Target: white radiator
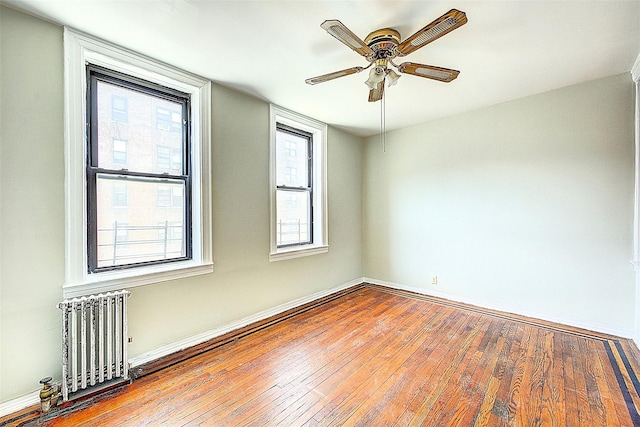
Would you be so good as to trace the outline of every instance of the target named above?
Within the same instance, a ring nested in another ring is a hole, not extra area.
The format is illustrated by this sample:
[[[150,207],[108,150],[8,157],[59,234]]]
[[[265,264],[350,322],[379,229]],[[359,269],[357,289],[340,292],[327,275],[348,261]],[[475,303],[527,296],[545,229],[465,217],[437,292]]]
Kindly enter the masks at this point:
[[[117,382],[129,380],[127,356],[127,298],[131,292],[124,290],[63,300],[58,306],[63,311],[63,326],[62,393],[63,401],[69,400],[69,394],[85,390],[96,391],[104,387],[110,386]]]

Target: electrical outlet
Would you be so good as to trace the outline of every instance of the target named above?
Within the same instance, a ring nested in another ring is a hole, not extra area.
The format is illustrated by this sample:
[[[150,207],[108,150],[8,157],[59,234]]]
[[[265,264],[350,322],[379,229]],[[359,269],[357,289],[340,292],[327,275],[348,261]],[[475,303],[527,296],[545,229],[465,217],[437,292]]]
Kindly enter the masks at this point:
[[[431,283],[434,285],[438,284],[438,279],[437,275],[433,275],[431,279]]]

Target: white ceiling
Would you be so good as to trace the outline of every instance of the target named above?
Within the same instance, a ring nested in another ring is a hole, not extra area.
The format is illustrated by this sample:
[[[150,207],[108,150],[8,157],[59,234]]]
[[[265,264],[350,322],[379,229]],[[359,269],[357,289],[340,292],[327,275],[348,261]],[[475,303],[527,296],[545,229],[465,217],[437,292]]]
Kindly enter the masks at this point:
[[[452,8],[466,12],[469,23],[396,62],[411,61],[461,70],[460,76],[450,84],[404,74],[396,86],[386,90],[386,126],[389,130],[510,100],[597,78],[628,72],[640,51],[640,0],[616,1],[329,1],[246,1],[156,0],[152,1],[58,0],[8,0],[4,4],[83,31],[284,107],[360,135],[377,134],[380,127],[380,103],[367,102],[366,72],[311,86],[304,83],[306,78],[369,63],[319,27],[325,19],[338,19],[363,39],[371,31],[385,27],[396,28],[404,39]]]

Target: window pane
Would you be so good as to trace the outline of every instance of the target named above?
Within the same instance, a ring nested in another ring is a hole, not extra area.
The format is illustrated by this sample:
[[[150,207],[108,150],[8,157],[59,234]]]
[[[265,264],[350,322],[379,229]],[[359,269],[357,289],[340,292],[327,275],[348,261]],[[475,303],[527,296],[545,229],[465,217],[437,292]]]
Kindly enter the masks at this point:
[[[299,191],[277,190],[277,220],[276,229],[278,246],[306,243],[310,243],[311,239],[310,230],[311,230],[310,217],[310,192],[306,191]]]
[[[113,164],[125,165],[127,162],[127,140],[113,139]]]
[[[97,167],[118,170],[125,168],[130,171],[149,173],[183,174],[183,163],[182,158],[183,146],[182,123],[184,105],[109,83],[97,81],[98,158]],[[166,152],[167,161],[161,161],[159,150],[161,146]],[[124,152],[116,141],[127,141]]]
[[[308,151],[309,141],[307,138],[279,130],[276,133],[276,178],[278,186],[299,187],[309,187],[308,159],[309,155]]]
[[[135,263],[185,257],[185,235],[184,182],[177,180],[127,179],[104,174],[97,174],[97,243],[98,267],[107,267]]]

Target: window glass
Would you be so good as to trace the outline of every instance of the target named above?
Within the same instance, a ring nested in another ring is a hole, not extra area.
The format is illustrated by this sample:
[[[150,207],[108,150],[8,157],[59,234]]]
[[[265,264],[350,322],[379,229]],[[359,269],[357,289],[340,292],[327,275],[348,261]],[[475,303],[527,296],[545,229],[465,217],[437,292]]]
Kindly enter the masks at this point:
[[[127,141],[113,138],[113,152],[112,161],[114,165],[118,164],[123,165],[127,165]]]
[[[277,190],[277,245],[279,246],[303,244],[311,242],[310,221],[311,221],[310,212],[311,193],[307,191],[297,191]]]
[[[113,121],[122,122],[126,123],[128,120],[128,107],[127,98],[113,94],[111,101],[111,116]]]
[[[148,173],[164,173],[168,168],[182,174],[182,153],[184,140],[182,132],[173,132],[171,116],[174,112],[179,118],[184,115],[184,105],[109,82],[97,81],[97,121],[98,167],[108,169],[126,162],[128,152],[131,157],[127,163],[127,170]],[[116,106],[127,105],[130,118],[123,122],[107,112],[116,111]],[[160,111],[166,112],[166,122],[159,121]],[[181,130],[181,119],[177,124]]]
[[[295,187],[309,187],[310,183],[309,168],[309,152],[310,136],[303,136],[297,135],[284,128],[280,128],[276,133],[276,177],[277,185],[283,185]]]
[[[187,95],[127,76],[89,66],[90,85],[89,92],[90,105],[87,177],[88,195],[87,199],[89,224],[87,234],[90,271],[96,272],[115,268],[119,269],[191,258],[191,211],[189,195],[191,178],[189,174],[188,129],[182,129],[182,117],[187,117],[189,100]],[[128,116],[126,123],[113,115],[114,110],[121,111],[125,105]],[[179,125],[181,131],[175,132],[174,125]]]
[[[97,267],[101,268],[146,262],[175,259],[185,257],[185,243],[183,231],[185,220],[185,208],[183,203],[184,185],[183,181],[164,182],[128,177],[121,177],[105,174],[97,174],[97,198],[98,202],[97,217]],[[175,236],[169,241],[157,237],[160,231],[165,232],[165,223],[171,223],[172,234],[163,236]],[[126,233],[128,245],[124,248],[119,244],[122,240],[115,237]]]
[[[309,244],[313,242],[312,223],[313,219],[312,210],[312,197],[313,189],[311,176],[312,166],[311,149],[313,142],[312,134],[283,124],[278,124],[276,132],[276,183],[277,187],[276,204],[276,238],[278,247]]]

